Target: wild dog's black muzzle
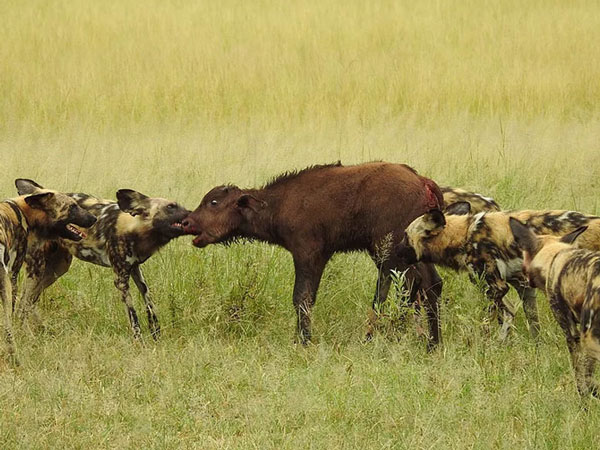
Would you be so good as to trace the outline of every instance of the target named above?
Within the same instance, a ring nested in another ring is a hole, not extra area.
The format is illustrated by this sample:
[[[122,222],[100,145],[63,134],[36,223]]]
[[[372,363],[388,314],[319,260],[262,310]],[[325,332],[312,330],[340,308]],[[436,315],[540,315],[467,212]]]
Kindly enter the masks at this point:
[[[81,214],[77,221],[73,221],[74,224],[85,228],[88,228],[92,226],[96,223],[97,219],[93,214],[89,213],[86,212],[85,214]]]

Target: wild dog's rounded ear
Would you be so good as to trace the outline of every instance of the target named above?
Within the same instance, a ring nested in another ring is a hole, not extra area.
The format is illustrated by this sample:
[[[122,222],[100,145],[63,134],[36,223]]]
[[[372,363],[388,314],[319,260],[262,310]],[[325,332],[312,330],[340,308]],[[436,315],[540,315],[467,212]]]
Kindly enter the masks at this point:
[[[441,227],[445,226],[446,222],[445,217],[443,212],[437,208],[433,208],[427,212],[427,219],[437,226],[437,227]]]
[[[578,228],[572,232],[562,237],[560,241],[564,243],[571,244],[577,239],[577,237],[587,230],[588,226],[583,226]]]
[[[28,206],[35,209],[43,209],[46,207],[48,200],[54,197],[54,192],[43,192],[45,193],[34,194],[26,196],[24,199]]]
[[[15,181],[15,185],[17,189],[19,195],[25,195],[32,194],[37,191],[44,188],[40,185],[31,179],[17,178]]]
[[[249,208],[255,212],[257,212],[261,209],[265,208],[267,205],[267,203],[249,194],[243,194],[236,200],[236,206],[241,209],[245,209]]]
[[[149,198],[148,197],[136,191],[129,189],[119,189],[116,194],[118,202],[119,208],[123,211],[128,213],[133,216],[137,215],[142,214],[146,207],[141,203],[145,200]]]
[[[528,226],[524,224],[514,217],[509,217],[509,225],[514,238],[518,246],[522,249],[528,252],[532,257],[538,252],[539,248],[539,241],[536,235],[532,232]]]
[[[448,215],[466,215],[471,213],[471,203],[464,201],[459,201],[449,205],[445,209],[445,213]]]

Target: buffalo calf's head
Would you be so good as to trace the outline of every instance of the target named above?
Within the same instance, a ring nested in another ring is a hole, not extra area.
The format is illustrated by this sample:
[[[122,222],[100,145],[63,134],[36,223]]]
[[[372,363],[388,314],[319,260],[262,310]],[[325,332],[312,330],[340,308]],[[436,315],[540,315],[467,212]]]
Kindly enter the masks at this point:
[[[210,244],[226,242],[237,237],[243,236],[257,214],[266,206],[265,202],[258,199],[253,195],[235,186],[220,186],[214,188],[205,195],[200,204],[183,222],[185,232],[196,236],[192,243],[197,247],[203,247]]]

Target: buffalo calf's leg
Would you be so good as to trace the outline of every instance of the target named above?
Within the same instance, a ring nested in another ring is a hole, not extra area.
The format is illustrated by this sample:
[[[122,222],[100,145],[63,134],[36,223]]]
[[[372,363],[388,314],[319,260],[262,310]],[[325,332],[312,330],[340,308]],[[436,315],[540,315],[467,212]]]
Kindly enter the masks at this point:
[[[441,332],[439,316],[440,314],[439,306],[443,285],[443,281],[432,264],[418,264],[418,269],[421,274],[421,282],[419,292],[423,300],[423,305],[425,309],[427,316],[429,332],[428,350],[432,350],[439,344],[441,337]]]
[[[148,319],[149,327],[152,335],[155,340],[159,339],[160,331],[160,326],[155,312],[155,308],[150,295],[149,290],[141,271],[140,266],[136,264],[132,269],[132,277],[136,285],[144,300]]]
[[[297,331],[300,341],[304,346],[311,342],[311,318],[312,308],[316,301],[316,296],[322,274],[326,261],[302,260],[294,257],[295,275],[295,281],[293,295],[293,301],[297,316]]]
[[[382,304],[384,303],[388,296],[391,284],[391,269],[395,268],[395,263],[388,259],[381,264],[378,265],[378,275],[375,292],[372,304],[372,309],[369,314],[369,323],[365,339],[370,340],[373,336]],[[372,256],[373,260],[376,261],[376,257]]]

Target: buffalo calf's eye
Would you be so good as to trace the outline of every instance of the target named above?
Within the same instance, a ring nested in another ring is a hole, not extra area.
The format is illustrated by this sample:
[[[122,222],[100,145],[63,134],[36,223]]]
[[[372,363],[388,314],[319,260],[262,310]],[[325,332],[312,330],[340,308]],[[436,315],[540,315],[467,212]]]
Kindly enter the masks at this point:
[[[217,205],[218,201],[217,203],[217,200],[213,200],[210,202],[212,206]]]

